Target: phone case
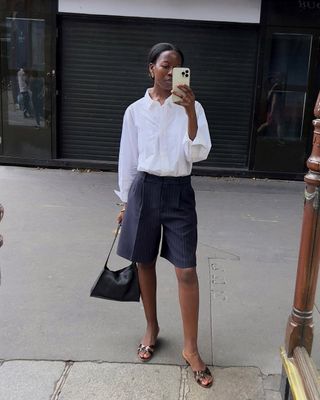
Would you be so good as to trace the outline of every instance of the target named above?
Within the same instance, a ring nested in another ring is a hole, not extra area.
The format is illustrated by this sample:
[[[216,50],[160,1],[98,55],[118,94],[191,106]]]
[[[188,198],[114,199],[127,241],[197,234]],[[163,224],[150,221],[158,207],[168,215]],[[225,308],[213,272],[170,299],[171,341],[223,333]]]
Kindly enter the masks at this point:
[[[185,84],[189,86],[190,86],[190,69],[186,67],[175,67],[174,69],[173,67],[172,78],[172,89],[179,93],[181,92],[182,94],[182,91],[177,88],[177,85],[181,84]],[[181,98],[173,94],[172,96],[172,100],[173,102],[177,102],[181,100]]]

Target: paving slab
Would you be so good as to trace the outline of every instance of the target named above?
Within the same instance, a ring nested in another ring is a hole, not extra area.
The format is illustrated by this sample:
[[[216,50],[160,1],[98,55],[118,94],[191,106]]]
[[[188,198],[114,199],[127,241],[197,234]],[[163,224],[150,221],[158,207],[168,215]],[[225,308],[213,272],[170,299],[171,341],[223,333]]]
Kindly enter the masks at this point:
[[[209,196],[198,188],[197,197],[201,205],[198,209],[201,231],[200,248],[206,244],[211,264],[211,306],[214,364],[221,366],[236,365],[250,365],[259,366],[264,373],[279,373],[281,364],[278,349],[283,342],[286,323],[292,305],[301,220],[303,186],[269,181],[262,190],[255,182],[245,180],[236,185],[233,180],[227,189],[211,183],[215,191]],[[211,216],[207,212],[211,208],[219,211],[212,211]]]
[[[130,364],[106,363],[75,363],[71,370],[59,396],[59,400],[85,400],[89,399],[104,400],[151,400],[208,400],[213,398],[217,400],[264,400],[263,382],[260,371],[256,368],[212,368],[216,381],[210,389],[204,389],[200,387],[195,382],[190,368],[174,366]]]
[[[58,400],[86,400],[90,399],[101,400],[140,400],[144,399],[153,400],[179,400],[181,371],[180,367],[176,366],[162,366],[134,364],[102,363],[89,363],[78,363],[74,364],[62,389]]]
[[[7,400],[50,400],[57,382],[61,376],[65,366],[65,362],[35,361],[10,361],[8,362],[4,362],[0,367],[0,399]]]
[[[0,367],[0,398],[8,400],[23,400],[27,399],[40,400],[85,400],[89,399],[102,400],[136,400],[208,400],[213,398],[217,400],[280,400],[278,391],[265,389],[274,386],[274,380],[261,375],[259,369],[250,367],[210,368],[214,375],[215,379],[214,385],[209,389],[203,389],[196,384],[191,369],[185,366],[174,366],[143,364],[111,363],[97,362],[81,362],[31,361],[18,361],[4,362]]]
[[[215,378],[215,382],[211,389],[204,389],[198,386],[192,377],[192,372],[188,368],[188,378],[187,382],[188,386],[188,390],[185,397],[186,400],[232,400],[265,400],[262,378],[260,371],[256,368],[249,368],[232,367],[230,368],[214,368],[213,371]]]
[[[269,390],[265,391],[265,400],[282,400],[281,394],[278,392],[273,391]]]
[[[264,376],[263,379],[263,385],[265,390],[278,391],[280,390],[281,376],[280,374],[275,374],[277,375],[272,375]]]

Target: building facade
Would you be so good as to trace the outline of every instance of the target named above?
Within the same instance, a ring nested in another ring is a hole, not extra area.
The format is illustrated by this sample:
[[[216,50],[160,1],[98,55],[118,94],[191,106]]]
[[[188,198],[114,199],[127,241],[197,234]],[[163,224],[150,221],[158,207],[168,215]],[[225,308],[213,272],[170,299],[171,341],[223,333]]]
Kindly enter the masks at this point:
[[[194,172],[201,174],[301,178],[305,170],[305,161],[311,149],[313,109],[319,87],[319,41],[320,1],[201,0],[197,2],[173,0],[121,0],[58,0],[6,0],[0,4],[1,40],[1,87],[0,164],[116,169],[123,111],[131,102],[142,96],[151,83],[147,75],[146,54],[151,45],[161,41],[175,42],[184,51],[186,63],[192,70],[192,86],[198,99],[205,108],[212,136],[213,148],[208,159],[194,167]]]

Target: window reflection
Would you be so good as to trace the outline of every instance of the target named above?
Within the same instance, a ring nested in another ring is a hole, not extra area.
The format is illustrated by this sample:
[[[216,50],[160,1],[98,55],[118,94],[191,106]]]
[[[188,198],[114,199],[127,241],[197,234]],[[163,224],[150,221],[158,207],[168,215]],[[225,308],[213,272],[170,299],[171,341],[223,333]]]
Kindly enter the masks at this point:
[[[8,100],[8,125],[16,125],[31,126],[37,128],[44,127],[44,99],[45,95],[44,76],[45,64],[44,55],[45,21],[41,19],[6,18],[6,50],[8,73],[7,100]]]
[[[302,131],[308,75],[310,56],[311,43],[312,37],[308,35],[276,33],[272,35],[271,52],[268,74],[269,77],[266,83],[266,113],[264,121],[258,129],[259,135],[269,137],[288,140],[302,140]]]
[[[281,90],[277,90],[275,85],[269,92],[267,103],[267,117],[265,122],[259,127],[258,132],[263,136],[272,137],[280,139],[293,140],[301,140],[302,136],[302,127],[305,99],[305,93],[293,92]]]
[[[269,72],[270,76],[280,75],[283,79],[283,83],[287,86],[299,86],[304,89],[307,85],[312,36],[307,34],[296,34],[274,33],[272,36],[271,59],[270,57]]]

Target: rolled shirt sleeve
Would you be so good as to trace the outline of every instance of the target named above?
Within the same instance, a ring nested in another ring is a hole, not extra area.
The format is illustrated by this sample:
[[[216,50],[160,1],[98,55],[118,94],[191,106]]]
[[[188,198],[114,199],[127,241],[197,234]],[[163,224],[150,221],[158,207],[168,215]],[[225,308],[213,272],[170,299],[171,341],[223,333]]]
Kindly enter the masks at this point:
[[[206,159],[207,158],[211,148],[211,142],[209,130],[207,121],[204,110],[200,103],[196,102],[196,111],[198,128],[196,138],[192,141],[189,137],[187,131],[184,140],[184,147],[186,159],[191,163],[198,162]]]
[[[124,114],[121,137],[120,146],[118,169],[118,179],[119,191],[114,191],[118,195],[122,202],[126,203],[128,199],[128,193],[131,185],[137,173],[138,157],[138,144],[137,129],[134,123],[132,112],[133,112],[132,108],[129,106]]]

